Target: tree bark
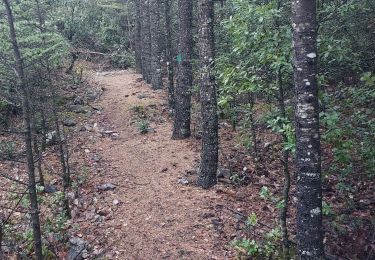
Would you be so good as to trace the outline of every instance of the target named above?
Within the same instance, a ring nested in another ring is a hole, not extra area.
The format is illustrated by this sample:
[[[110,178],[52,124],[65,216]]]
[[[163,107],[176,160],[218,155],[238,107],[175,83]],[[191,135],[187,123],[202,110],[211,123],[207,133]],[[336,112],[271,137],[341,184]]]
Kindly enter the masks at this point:
[[[318,89],[316,77],[317,69],[317,43],[316,0],[294,0],[292,4],[293,10],[293,35],[294,57],[295,109],[295,123],[297,143],[296,148],[297,195],[298,200],[297,205],[297,227],[298,253],[301,259],[323,259],[324,253],[322,222],[322,201],[321,178],[321,160],[319,126]]]
[[[150,25],[151,47],[151,82],[153,89],[159,89],[163,88],[162,75],[161,63],[162,55],[162,46],[161,48],[162,38],[161,32],[160,15],[161,3],[157,0],[150,0]]]
[[[38,135],[35,128],[36,121],[34,116],[34,118],[32,120],[32,126],[33,142],[33,146],[34,152],[37,156],[37,164],[36,168],[38,172],[39,180],[39,185],[45,187],[44,174],[43,176],[42,165],[42,154],[38,144]],[[36,113],[36,112],[37,111],[33,112]]]
[[[3,217],[0,213],[0,259],[5,259],[2,247],[3,243],[3,236],[4,232],[3,231],[3,227],[5,224],[5,218],[3,221]]]
[[[192,12],[193,4],[191,0],[178,0],[179,32],[178,54],[177,58],[178,66],[177,85],[175,91],[175,103],[174,126],[172,138],[175,139],[184,139],[190,137],[191,133],[190,125],[191,117],[191,89],[193,80],[191,58],[193,44],[192,31]]]
[[[168,96],[169,106],[172,111],[174,111],[175,107],[175,102],[174,75],[174,58],[172,45],[173,37],[172,39],[171,12],[171,0],[165,0],[165,16],[166,22],[165,20],[166,26],[166,55],[167,63],[168,85]]]
[[[58,141],[59,149],[59,156],[62,169],[63,176],[62,177],[63,183],[64,203],[63,201],[64,207],[64,209],[66,217],[71,218],[71,213],[69,203],[69,199],[67,195],[68,191],[68,190],[71,186],[71,179],[68,158],[68,152],[64,147],[64,142],[66,141],[63,135],[63,129],[61,129],[57,110],[55,108],[57,105],[56,99],[57,95],[54,90],[53,93],[54,100],[53,107],[53,117],[56,129],[57,143]]]
[[[14,53],[16,72],[22,94],[23,123],[25,128],[25,139],[27,163],[28,177],[28,188],[30,204],[31,209],[30,214],[32,223],[35,255],[38,260],[43,260],[42,246],[40,222],[36,187],[34,162],[33,147],[32,137],[31,118],[31,106],[29,102],[31,97],[30,90],[27,86],[24,71],[24,66],[16,35],[12,10],[8,0],[3,0],[8,21],[11,42]]]
[[[142,19],[141,0],[135,0],[136,15],[135,24],[135,51],[136,65],[136,69],[137,73],[142,73],[142,24]]]
[[[284,180],[284,184],[282,194],[283,202],[283,206],[280,210],[280,223],[282,235],[282,240],[284,257],[287,258],[289,257],[289,249],[290,245],[287,226],[287,218],[289,199],[290,183],[291,181],[289,167],[289,150],[283,148],[282,152],[283,156],[281,161],[283,166]],[[282,77],[282,70],[280,66],[277,73],[278,80],[279,100],[279,107],[280,113],[282,118],[287,118],[285,107],[285,99],[283,82]],[[283,142],[286,143],[288,142],[288,138],[286,134],[282,133]],[[280,126],[282,128],[282,122]]]
[[[142,19],[142,60],[143,78],[147,83],[151,83],[151,62],[150,58],[151,52],[151,47],[150,26],[150,8],[149,4],[150,0],[144,0],[146,1],[141,1]]]
[[[214,68],[214,13],[214,1],[210,0],[198,0],[199,30],[199,54],[201,62],[201,66],[200,77],[201,77],[200,88],[201,112],[202,116],[202,144],[201,159],[198,177],[198,185],[204,188],[209,188],[215,185],[218,182],[216,176],[218,164],[218,122],[217,107],[216,84],[213,68]]]

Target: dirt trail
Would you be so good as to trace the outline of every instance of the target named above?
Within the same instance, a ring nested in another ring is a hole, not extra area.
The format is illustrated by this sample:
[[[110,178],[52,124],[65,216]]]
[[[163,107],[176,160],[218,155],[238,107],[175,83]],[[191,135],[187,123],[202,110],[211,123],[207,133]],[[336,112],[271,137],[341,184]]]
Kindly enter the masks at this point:
[[[152,90],[150,86],[140,81],[140,76],[130,71],[123,71],[105,74],[96,74],[94,80],[100,84],[106,89],[100,99],[95,103],[104,109],[99,115],[94,115],[96,121],[119,134],[117,138],[100,138],[91,144],[90,150],[100,153],[105,166],[91,181],[93,185],[97,185],[110,182],[119,186],[113,191],[102,192],[97,201],[97,208],[111,208],[110,217],[94,228],[96,234],[105,236],[109,254],[114,259],[225,259],[225,252],[219,249],[217,240],[218,234],[212,225],[213,203],[217,197],[215,191],[204,191],[192,185],[182,185],[177,182],[187,171],[195,168],[199,156],[192,148],[188,141],[179,141],[171,140],[171,122],[166,117],[166,99],[165,92]],[[151,122],[150,127],[155,130],[145,135],[140,134],[134,121],[134,107],[140,105],[147,109]]]

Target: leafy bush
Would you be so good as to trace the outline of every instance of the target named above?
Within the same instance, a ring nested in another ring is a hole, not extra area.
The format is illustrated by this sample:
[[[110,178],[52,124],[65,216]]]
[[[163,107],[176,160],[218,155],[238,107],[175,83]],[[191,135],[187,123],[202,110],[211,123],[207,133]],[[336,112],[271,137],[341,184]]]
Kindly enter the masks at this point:
[[[125,69],[127,69],[131,67],[134,67],[135,63],[135,60],[134,55],[126,51],[122,50],[122,52],[116,52],[111,55],[111,65],[116,68]]]

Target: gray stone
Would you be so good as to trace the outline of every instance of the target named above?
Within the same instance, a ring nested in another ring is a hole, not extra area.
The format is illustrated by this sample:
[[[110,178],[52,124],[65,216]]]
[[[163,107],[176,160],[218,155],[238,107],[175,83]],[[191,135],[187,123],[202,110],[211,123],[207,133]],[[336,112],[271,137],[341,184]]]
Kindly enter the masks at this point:
[[[100,185],[97,187],[99,191],[107,191],[116,189],[116,186],[114,184],[110,183],[108,183]]]
[[[89,108],[82,105],[71,105],[69,108],[69,109],[71,112],[80,113],[87,113],[91,110]]]
[[[101,157],[103,156],[97,154],[93,155],[92,159],[94,162],[98,162],[103,158]]]
[[[45,192],[50,194],[55,193],[59,190],[53,185],[51,184],[46,184],[44,188],[44,190]]]
[[[74,127],[77,123],[75,120],[71,119],[66,119],[63,121],[63,125],[69,127]]]
[[[371,201],[368,199],[362,199],[358,202],[361,202],[359,203],[365,206],[367,206],[371,205]]]
[[[87,254],[87,249],[86,251],[87,246],[87,242],[82,239],[75,237],[69,238],[70,246],[68,254],[68,260],[82,260],[83,258],[83,254]]]
[[[73,104],[76,105],[84,105],[84,101],[82,97],[78,96],[76,96],[73,101]]]
[[[57,137],[57,133],[56,131],[52,131],[52,132],[47,133],[46,138],[46,143],[50,145],[53,144],[55,144],[56,143],[58,138]]]
[[[93,102],[94,101],[98,98],[99,94],[97,92],[91,91],[87,91],[85,94],[86,97],[89,102]]]
[[[231,176],[231,171],[229,169],[225,168],[219,168],[217,172],[217,178],[222,178],[229,179]]]
[[[148,98],[148,96],[144,94],[141,94],[137,95],[137,98],[140,99],[144,99]]]
[[[176,182],[179,184],[184,185],[188,185],[189,183],[189,181],[185,178],[181,178]]]

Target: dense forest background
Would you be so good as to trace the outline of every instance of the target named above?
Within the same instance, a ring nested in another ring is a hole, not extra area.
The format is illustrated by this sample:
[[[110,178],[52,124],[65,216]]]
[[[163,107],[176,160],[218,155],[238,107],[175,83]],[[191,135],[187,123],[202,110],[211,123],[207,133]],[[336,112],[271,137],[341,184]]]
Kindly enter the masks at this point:
[[[35,258],[58,259],[61,252],[68,251],[67,225],[75,199],[74,194],[85,185],[82,176],[72,173],[70,162],[70,141],[75,138],[68,128],[75,123],[65,119],[72,113],[86,113],[87,106],[83,106],[84,101],[71,93],[90,84],[87,71],[134,69],[155,89],[163,88],[167,91],[170,116],[174,121],[173,139],[192,137],[198,140],[212,137],[205,133],[213,119],[203,112],[209,110],[209,87],[202,88],[202,66],[211,67],[211,61],[202,60],[212,54],[214,61],[210,78],[214,78],[219,134],[219,142],[203,148],[203,156],[214,156],[214,147],[219,158],[218,180],[237,189],[245,190],[255,186],[259,190],[257,196],[275,209],[267,229],[260,228],[262,212],[249,209],[241,226],[242,234],[227,243],[239,257],[263,259],[296,258],[296,167],[295,100],[294,83],[292,1],[270,0],[229,0],[209,1],[214,7],[214,16],[206,16],[197,1],[77,0],[34,0],[14,1],[3,0],[0,5],[0,158],[1,199],[0,224],[0,259],[16,255],[21,259]],[[375,166],[375,2],[371,0],[317,0],[316,4],[317,12],[317,74],[322,166],[322,207],[325,250],[328,259],[371,259],[375,258],[374,188]],[[204,47],[209,40],[202,29],[202,20],[213,18],[213,50]],[[49,169],[43,161],[45,152],[54,154],[59,165],[56,169]],[[203,178],[201,167],[198,183],[207,188],[215,184]],[[149,126],[143,119],[138,126],[140,133],[147,133]],[[52,209],[39,219],[38,206]],[[85,99],[95,99],[97,94],[86,90]],[[60,180],[53,186],[48,183],[57,176]]]

